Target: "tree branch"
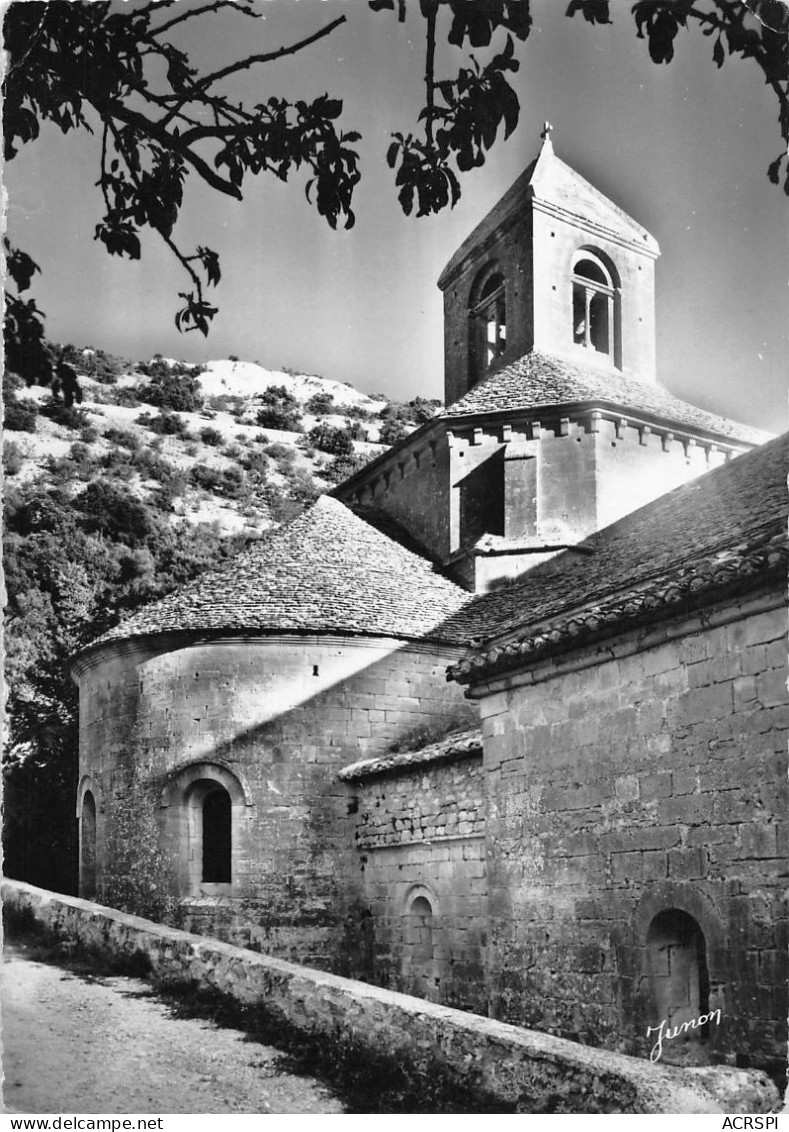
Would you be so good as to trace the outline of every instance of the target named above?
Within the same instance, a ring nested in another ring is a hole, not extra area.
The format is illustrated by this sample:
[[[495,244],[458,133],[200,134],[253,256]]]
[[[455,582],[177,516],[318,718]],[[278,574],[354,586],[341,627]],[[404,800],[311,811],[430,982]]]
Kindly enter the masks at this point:
[[[118,120],[134,127],[148,135],[169,151],[177,154],[192,165],[202,178],[212,187],[225,194],[241,200],[242,194],[239,188],[221,177],[201,158],[192,151],[182,140],[169,133],[158,123],[153,122],[143,115],[131,110],[114,100],[108,100],[103,105],[104,111]]]
[[[205,77],[194,88],[196,92],[201,92],[217,81],[229,75],[257,64],[271,62],[288,55],[294,54],[329,34],[346,21],[346,16],[342,15],[312,35],[297,43],[265,54],[251,56]]]
[[[435,80],[434,76],[435,72],[436,26],[437,8],[436,0],[432,0],[426,13],[427,28],[426,68],[425,73],[426,97],[426,139],[430,148],[434,147],[434,134],[433,123],[435,108]],[[427,6],[423,2],[423,13]]]
[[[177,16],[159,27],[150,29],[149,35],[157,36],[169,30],[175,25],[206,13],[227,7],[245,14],[253,18],[261,18],[261,14],[232,0],[215,0],[215,2],[199,9],[194,9]]]

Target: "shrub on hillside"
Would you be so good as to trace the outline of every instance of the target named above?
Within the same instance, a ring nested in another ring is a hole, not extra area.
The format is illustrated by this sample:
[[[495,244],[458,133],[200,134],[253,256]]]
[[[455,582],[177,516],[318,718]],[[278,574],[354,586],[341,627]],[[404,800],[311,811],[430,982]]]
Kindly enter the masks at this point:
[[[353,450],[352,434],[350,428],[338,428],[321,422],[309,431],[308,438],[311,444],[322,451],[338,456],[352,454]]]
[[[395,420],[420,425],[431,419],[440,408],[442,403],[438,400],[418,397],[407,403],[393,401],[388,403],[380,410],[379,415],[382,421]]]
[[[359,454],[354,455],[337,456],[321,469],[318,474],[332,484],[338,484],[349,478],[369,462],[369,457]]]
[[[131,368],[130,364],[121,358],[107,353],[100,349],[80,349],[68,343],[63,349],[63,361],[72,366],[77,372],[93,379],[104,385],[114,385],[121,374]]]
[[[136,408],[140,406],[141,401],[136,388],[131,386],[117,386],[103,390],[102,401],[106,404],[129,408]]]
[[[312,395],[307,401],[305,405],[305,411],[316,416],[325,416],[335,411],[335,408],[333,395],[327,392],[319,392]]]
[[[368,440],[368,433],[358,420],[353,420],[347,419],[345,423],[345,428],[353,440],[365,442]]]
[[[270,386],[261,395],[259,408],[256,419],[259,426],[266,428],[287,431],[303,431],[300,407],[298,402],[294,395],[283,386]]]
[[[296,457],[296,452],[292,446],[276,442],[263,445],[262,452],[278,463],[292,463]]]
[[[269,457],[264,453],[255,449],[251,449],[245,451],[239,458],[239,463],[249,474],[258,479],[262,478],[266,475],[269,463]]]
[[[141,400],[158,407],[181,412],[196,412],[202,407],[203,401],[198,380],[189,376],[171,375],[159,380],[155,380],[138,387],[138,394]]]
[[[6,394],[3,423],[5,430],[34,433],[36,430],[39,411],[36,403],[26,398],[17,399],[13,394],[9,398]]]
[[[187,425],[177,413],[164,411],[155,416],[146,412],[139,415],[136,419],[136,423],[161,436],[168,435],[180,437],[185,437],[188,432]]]
[[[199,432],[200,440],[208,446],[219,447],[223,446],[224,442],[224,435],[214,427],[208,426],[203,428]]]
[[[76,430],[81,429],[91,424],[89,417],[83,409],[73,405],[67,405],[60,401],[50,399],[43,404],[40,410],[41,414],[62,427]]]
[[[128,430],[112,426],[104,431],[104,438],[111,444],[124,447],[130,451],[135,451],[139,449],[141,445],[141,440],[138,434]]]
[[[2,462],[4,474],[9,477],[17,475],[21,470],[24,464],[24,454],[22,449],[16,442],[7,440],[3,444],[3,455]]]
[[[382,423],[379,433],[379,443],[386,445],[392,445],[398,442],[407,435],[407,429],[402,420],[396,419],[387,419]]]
[[[126,489],[100,478],[90,483],[83,492],[74,499],[74,506],[85,516],[85,529],[90,533],[98,533],[117,541],[133,546],[151,537],[156,529],[156,520],[149,508]]]
[[[376,415],[368,409],[362,406],[353,404],[344,406],[344,411],[347,417],[357,420],[370,420]]]

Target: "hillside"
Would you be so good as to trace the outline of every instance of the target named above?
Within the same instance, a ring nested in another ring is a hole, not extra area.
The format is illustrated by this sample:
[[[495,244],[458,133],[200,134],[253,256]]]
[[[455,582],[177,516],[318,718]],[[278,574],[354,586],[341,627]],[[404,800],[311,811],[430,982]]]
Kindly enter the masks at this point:
[[[72,795],[76,783],[77,707],[67,661],[75,650],[145,603],[160,597],[299,513],[302,508],[434,413],[438,403],[419,400],[404,406],[318,376],[266,369],[258,364],[229,359],[198,366],[159,357],[136,365],[94,349],[65,348],[64,360],[76,373],[81,400],[69,407],[42,387],[25,388],[12,373],[4,377],[4,561],[7,596],[5,627],[8,736],[4,753],[6,869],[9,875],[67,890],[75,851]]]

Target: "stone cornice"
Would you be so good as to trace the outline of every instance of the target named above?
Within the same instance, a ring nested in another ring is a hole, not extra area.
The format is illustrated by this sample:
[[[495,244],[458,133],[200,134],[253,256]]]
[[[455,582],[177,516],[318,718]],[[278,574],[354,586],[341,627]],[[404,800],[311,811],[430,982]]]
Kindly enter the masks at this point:
[[[448,669],[447,678],[467,685],[489,680],[514,669],[529,667],[545,659],[566,653],[639,627],[693,612],[768,585],[782,585],[781,603],[786,604],[786,568],[789,555],[786,534],[781,534],[757,551],[693,565],[672,576],[656,580],[654,585],[617,596],[590,608],[569,611],[517,638],[490,645]]]

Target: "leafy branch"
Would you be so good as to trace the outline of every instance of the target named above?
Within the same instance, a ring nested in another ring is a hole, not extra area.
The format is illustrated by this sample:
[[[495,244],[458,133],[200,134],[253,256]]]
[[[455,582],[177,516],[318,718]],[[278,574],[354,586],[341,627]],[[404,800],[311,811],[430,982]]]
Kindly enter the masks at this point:
[[[460,196],[460,183],[452,163],[461,173],[484,164],[486,152],[492,147],[503,124],[505,140],[517,126],[520,108],[518,98],[505,76],[520,69],[514,54],[513,33],[519,40],[527,39],[531,26],[528,0],[493,0],[477,5],[458,0],[420,0],[421,13],[426,23],[425,106],[419,117],[425,124],[424,137],[395,133],[387,153],[387,162],[396,172],[397,197],[406,215],[411,213],[417,201],[417,216],[426,216],[456,203]],[[467,40],[471,47],[488,46],[497,30],[507,31],[505,48],[483,67],[472,54],[469,68],[461,68],[455,79],[437,79],[435,72],[436,28],[442,9],[452,16],[447,41],[461,48]],[[394,10],[396,0],[369,0],[373,10]],[[401,20],[405,17],[405,0],[398,0],[398,15]]]
[[[680,30],[695,25],[713,41],[712,58],[717,67],[722,67],[727,57],[752,58],[763,72],[766,81],[777,97],[779,108],[778,118],[784,149],[768,167],[768,177],[773,184],[780,184],[781,168],[785,167],[784,191],[789,195],[789,7],[766,0],[705,0],[636,0],[632,8],[638,37],[646,40],[651,60],[657,64],[670,63],[674,57],[675,41]],[[580,12],[589,23],[611,24],[610,0],[571,0],[567,12],[568,17]]]

